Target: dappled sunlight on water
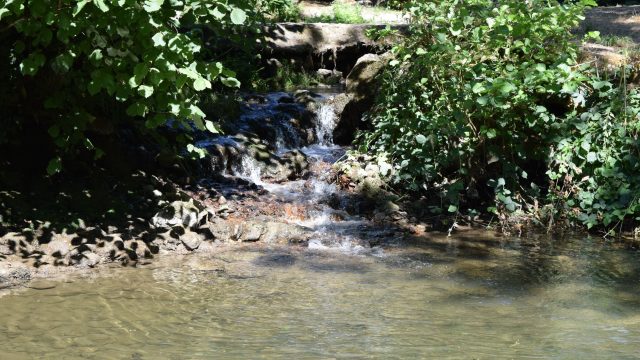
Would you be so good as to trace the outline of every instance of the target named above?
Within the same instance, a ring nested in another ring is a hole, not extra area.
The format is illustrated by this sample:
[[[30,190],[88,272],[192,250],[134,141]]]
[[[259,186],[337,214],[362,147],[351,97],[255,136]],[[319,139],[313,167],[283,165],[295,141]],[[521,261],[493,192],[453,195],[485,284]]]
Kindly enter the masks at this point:
[[[252,246],[237,250],[222,250],[214,255],[197,255],[160,261],[145,269],[105,269],[103,276],[69,282],[31,284],[40,290],[30,289],[0,297],[0,315],[4,325],[0,331],[0,346],[5,358],[26,358],[167,359],[254,358],[329,358],[333,357],[418,358],[632,358],[640,356],[640,259],[636,253],[591,240],[554,241],[546,239],[515,239],[469,235],[456,238],[430,237],[410,245],[387,248],[377,254],[352,255],[333,250]]]

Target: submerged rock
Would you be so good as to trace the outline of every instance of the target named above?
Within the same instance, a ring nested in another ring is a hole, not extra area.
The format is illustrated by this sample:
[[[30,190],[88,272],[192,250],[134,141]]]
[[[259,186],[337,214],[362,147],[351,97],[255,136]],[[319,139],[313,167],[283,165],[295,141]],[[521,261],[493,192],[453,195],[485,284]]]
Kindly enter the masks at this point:
[[[7,262],[0,262],[0,289],[22,285],[30,281],[31,279],[31,271],[24,265],[19,263]]]
[[[220,241],[227,242],[251,242],[262,241],[267,243],[282,244],[295,244],[307,242],[310,238],[311,234],[311,230],[302,226],[280,222],[269,221],[267,218],[262,221],[242,220],[227,220],[217,219],[208,225],[209,232],[213,238]]]
[[[182,243],[185,247],[188,250],[192,251],[197,249],[201,245],[204,240],[204,236],[200,234],[191,231],[187,231],[179,237]]]

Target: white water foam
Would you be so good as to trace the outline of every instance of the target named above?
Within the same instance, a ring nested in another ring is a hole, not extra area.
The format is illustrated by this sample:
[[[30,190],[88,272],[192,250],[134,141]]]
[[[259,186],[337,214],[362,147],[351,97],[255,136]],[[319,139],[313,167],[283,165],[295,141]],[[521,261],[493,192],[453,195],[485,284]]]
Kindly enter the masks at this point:
[[[316,118],[316,135],[318,139],[318,144],[323,145],[333,145],[333,131],[337,125],[337,121],[335,113],[334,108],[331,104],[323,103],[317,113]]]
[[[235,166],[233,170],[234,174],[239,177],[252,182],[257,185],[263,185],[264,183],[261,178],[262,174],[262,170],[257,160],[250,156],[246,154],[242,158],[241,162]]]

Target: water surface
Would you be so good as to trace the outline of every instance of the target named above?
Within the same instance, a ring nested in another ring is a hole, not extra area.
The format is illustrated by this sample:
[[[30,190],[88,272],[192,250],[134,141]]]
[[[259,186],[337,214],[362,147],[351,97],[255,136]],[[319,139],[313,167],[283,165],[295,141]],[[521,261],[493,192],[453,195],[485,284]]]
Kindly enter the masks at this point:
[[[238,249],[222,248],[219,253],[160,260],[147,267],[106,269],[93,278],[51,282],[34,282],[33,288],[0,297],[0,351],[2,359],[185,359],[264,358],[310,359],[317,358],[374,358],[387,359],[432,358],[629,359],[640,358],[640,258],[637,253],[591,239],[553,240],[543,236],[529,239],[503,238],[473,233],[450,238],[433,236],[410,244],[363,252],[253,246]]]

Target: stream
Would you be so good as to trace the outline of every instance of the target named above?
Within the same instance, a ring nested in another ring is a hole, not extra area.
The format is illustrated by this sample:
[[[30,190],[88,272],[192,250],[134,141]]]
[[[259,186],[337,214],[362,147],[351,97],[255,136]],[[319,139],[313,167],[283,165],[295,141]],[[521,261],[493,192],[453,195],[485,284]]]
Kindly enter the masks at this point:
[[[26,288],[0,294],[0,359],[219,359],[268,358],[307,359],[354,358],[407,359],[412,358],[525,359],[640,359],[640,254],[597,238],[574,237],[556,238],[546,235],[509,237],[481,231],[467,231],[448,236],[436,233],[410,239],[403,238],[395,227],[372,221],[349,210],[349,197],[333,183],[328,170],[347,150],[332,143],[332,132],[336,119],[330,106],[320,105],[314,123],[315,142],[307,143],[285,122],[277,121],[273,151],[280,155],[296,149],[304,153],[311,164],[308,177],[286,181],[271,182],[255,159],[245,155],[229,166],[228,177],[241,180],[257,194],[251,206],[282,209],[276,219],[312,230],[312,239],[299,247],[268,243],[218,244],[214,252],[162,257],[137,268],[106,265],[86,275],[59,280],[35,280]],[[270,113],[283,95],[279,92],[243,115],[250,118],[254,112]],[[238,189],[221,182],[206,182],[231,201],[238,196]],[[230,137],[206,141],[210,143],[234,143]]]

